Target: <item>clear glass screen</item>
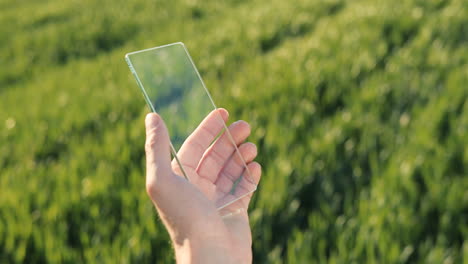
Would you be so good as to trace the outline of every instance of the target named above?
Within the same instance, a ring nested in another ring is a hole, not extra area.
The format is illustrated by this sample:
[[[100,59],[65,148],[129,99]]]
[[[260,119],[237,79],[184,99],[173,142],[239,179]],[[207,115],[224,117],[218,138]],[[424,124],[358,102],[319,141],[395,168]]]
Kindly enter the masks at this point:
[[[173,155],[179,167],[175,172],[185,177],[202,191],[220,209],[240,199],[256,190],[256,183],[250,173],[234,139],[226,125],[211,96],[205,86],[200,75],[183,43],[175,43],[159,47],[128,53],[125,57],[130,69],[143,93],[146,101],[153,112],[157,112],[164,120],[169,130]],[[198,139],[202,134],[207,136],[200,141],[205,142],[203,156],[193,155],[187,158],[187,149],[191,144],[183,144],[205,119],[210,119],[211,123],[218,122],[214,126],[220,128],[220,131],[210,131],[206,133],[198,133]],[[218,164],[214,165],[207,161],[203,162],[210,154],[210,148],[214,148],[217,141],[219,141],[217,148],[223,145],[223,151],[230,153],[222,158],[216,157]],[[186,159],[197,159],[196,163],[192,160],[186,163]],[[212,165],[221,168],[206,168]],[[205,143],[209,141],[209,146]]]

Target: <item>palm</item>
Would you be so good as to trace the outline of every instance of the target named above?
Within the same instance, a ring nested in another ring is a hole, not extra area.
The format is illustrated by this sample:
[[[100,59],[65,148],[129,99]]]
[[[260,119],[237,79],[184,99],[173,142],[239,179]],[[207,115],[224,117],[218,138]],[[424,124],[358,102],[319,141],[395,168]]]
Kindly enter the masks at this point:
[[[212,210],[229,201],[233,201],[235,197],[244,196],[243,198],[229,205],[222,209],[223,215],[236,213],[234,217],[227,217],[223,219],[225,224],[232,236],[231,240],[235,243],[250,244],[251,240],[247,211],[251,196],[250,192],[254,190],[261,174],[260,165],[253,161],[257,153],[255,145],[251,143],[243,143],[250,134],[250,129],[247,123],[242,121],[234,123],[228,127],[232,138],[225,132],[212,144],[216,137],[222,130],[228,114],[224,109],[218,109],[209,114],[184,143],[178,153],[178,157],[190,182],[196,186],[212,204],[212,208],[205,208]],[[172,165],[173,169],[177,174],[183,175],[176,160],[173,160]],[[239,152],[237,152],[232,140],[239,148]],[[245,162],[249,168],[245,171]],[[235,181],[241,177],[239,182]]]

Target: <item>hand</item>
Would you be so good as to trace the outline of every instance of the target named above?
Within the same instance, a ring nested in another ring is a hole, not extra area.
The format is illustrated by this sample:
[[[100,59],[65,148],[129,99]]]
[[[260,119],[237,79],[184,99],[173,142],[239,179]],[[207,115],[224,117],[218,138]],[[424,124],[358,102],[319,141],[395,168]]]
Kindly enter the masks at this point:
[[[221,117],[226,122],[228,118],[228,112],[224,109],[217,109],[210,113],[187,139],[178,152],[179,160],[184,168],[189,181],[179,175],[183,175],[176,160],[171,161],[170,146],[170,141],[167,129],[161,117],[153,112],[146,116],[146,142],[145,146],[147,165],[146,189],[168,231],[175,248],[177,263],[252,263],[251,245],[252,241],[247,211],[248,206],[252,194],[241,199],[218,211],[215,202],[221,197],[228,195],[234,184],[229,175],[240,175],[244,169],[244,163],[235,152],[234,147],[226,132],[210,145],[224,127]],[[239,147],[239,151],[247,165],[253,184],[257,185],[261,175],[261,168],[259,164],[253,161],[257,154],[256,146],[252,143],[243,143],[250,133],[250,126],[244,121],[239,121],[232,124],[228,128],[234,141]]]

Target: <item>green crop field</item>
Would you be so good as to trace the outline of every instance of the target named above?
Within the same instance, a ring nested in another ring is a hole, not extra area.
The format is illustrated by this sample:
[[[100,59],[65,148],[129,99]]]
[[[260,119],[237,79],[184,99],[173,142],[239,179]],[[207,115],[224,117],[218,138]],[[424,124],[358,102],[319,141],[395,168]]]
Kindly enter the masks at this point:
[[[144,183],[144,116],[149,110],[124,60],[124,53],[180,41],[185,43],[218,105],[230,110],[232,120],[243,119],[251,123],[253,132],[249,139],[259,146],[258,160],[263,166],[263,177],[250,210],[255,263],[468,263],[468,0],[300,0],[154,1],[90,0],[76,1],[0,0],[0,263],[173,263],[173,255],[167,234],[145,192]]]

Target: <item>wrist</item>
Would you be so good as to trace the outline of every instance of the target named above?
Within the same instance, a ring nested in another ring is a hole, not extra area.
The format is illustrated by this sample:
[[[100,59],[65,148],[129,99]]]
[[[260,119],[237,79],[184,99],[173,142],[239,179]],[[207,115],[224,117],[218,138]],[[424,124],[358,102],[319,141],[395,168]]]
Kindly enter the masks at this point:
[[[201,263],[205,264],[216,263],[240,263],[235,260],[235,256],[233,256],[229,241],[221,241],[220,239],[206,238],[187,238],[174,244],[175,255],[177,263],[181,264],[190,263],[196,264]]]

